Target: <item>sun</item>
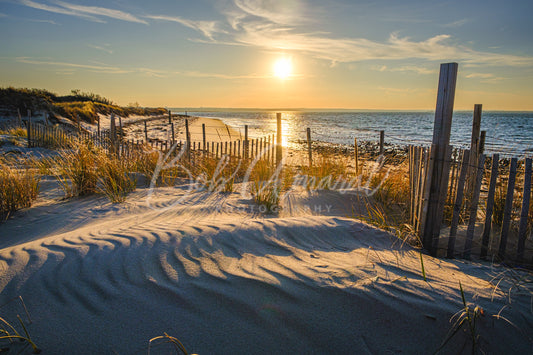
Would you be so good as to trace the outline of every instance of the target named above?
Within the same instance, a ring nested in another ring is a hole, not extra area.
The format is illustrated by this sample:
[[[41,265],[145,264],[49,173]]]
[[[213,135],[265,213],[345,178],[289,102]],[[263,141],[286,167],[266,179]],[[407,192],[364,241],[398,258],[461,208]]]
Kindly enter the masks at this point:
[[[275,76],[281,79],[286,79],[290,77],[292,72],[292,63],[291,59],[287,58],[280,58],[275,62],[273,67]]]

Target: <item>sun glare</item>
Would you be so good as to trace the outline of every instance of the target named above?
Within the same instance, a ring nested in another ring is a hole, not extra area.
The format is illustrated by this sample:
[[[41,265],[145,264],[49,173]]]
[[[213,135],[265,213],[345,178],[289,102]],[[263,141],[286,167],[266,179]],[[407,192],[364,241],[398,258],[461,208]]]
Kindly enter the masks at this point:
[[[292,68],[292,62],[290,59],[286,58],[279,58],[274,64],[274,75],[279,78],[282,79],[286,79],[291,76]]]

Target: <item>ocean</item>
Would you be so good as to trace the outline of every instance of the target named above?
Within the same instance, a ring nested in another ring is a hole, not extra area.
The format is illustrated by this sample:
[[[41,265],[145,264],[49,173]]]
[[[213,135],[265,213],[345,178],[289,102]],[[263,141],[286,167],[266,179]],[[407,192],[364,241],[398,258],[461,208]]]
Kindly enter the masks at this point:
[[[359,141],[379,141],[379,130],[385,130],[385,143],[403,146],[411,144],[427,146],[431,144],[433,133],[434,112],[428,111],[339,111],[281,111],[284,139],[287,144],[306,139],[306,128],[311,127],[312,139],[335,144],[352,145],[355,137]],[[486,130],[486,154],[499,153],[504,156],[515,156],[520,157],[533,155],[533,112],[505,112],[489,111],[482,114],[481,130]],[[241,131],[244,136],[244,126],[248,125],[251,138],[276,133],[276,111],[259,110],[255,111],[223,111],[210,110],[208,111],[188,111],[187,115],[217,118]],[[452,123],[451,144],[457,147],[468,147],[471,139],[473,111],[455,111]],[[170,109],[175,113],[185,113],[184,109]]]

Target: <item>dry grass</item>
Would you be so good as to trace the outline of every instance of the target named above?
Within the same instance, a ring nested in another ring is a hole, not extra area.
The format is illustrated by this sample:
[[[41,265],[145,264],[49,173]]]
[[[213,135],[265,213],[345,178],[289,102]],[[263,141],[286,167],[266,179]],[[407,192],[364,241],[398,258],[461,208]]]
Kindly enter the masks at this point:
[[[316,158],[312,167],[306,166],[302,167],[302,174],[306,176],[306,188],[309,190],[317,190],[321,189],[328,190],[333,188],[338,181],[345,178],[347,170],[347,165],[345,161],[338,156],[322,155],[317,159]]]
[[[97,159],[98,184],[97,189],[99,192],[107,196],[112,203],[119,203],[124,202],[129,193],[135,190],[136,186],[136,181],[130,173],[127,163],[115,156],[100,155]]]
[[[0,219],[4,219],[8,218],[10,214],[19,209],[30,207],[32,203],[37,197],[39,190],[39,184],[40,178],[33,170],[26,168],[16,169],[18,168],[12,168],[7,165],[0,162]]]

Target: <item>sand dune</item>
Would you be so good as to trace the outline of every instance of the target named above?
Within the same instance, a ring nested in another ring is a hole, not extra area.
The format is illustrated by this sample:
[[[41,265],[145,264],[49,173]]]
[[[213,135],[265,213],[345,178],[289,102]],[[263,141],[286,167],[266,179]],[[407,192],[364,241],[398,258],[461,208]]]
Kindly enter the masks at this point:
[[[427,283],[422,278],[419,252],[389,234],[346,216],[346,197],[328,192],[324,197],[295,195],[279,216],[266,216],[251,208],[253,204],[236,193],[227,195],[188,191],[186,185],[176,188],[160,188],[151,195],[149,189],[141,189],[132,194],[124,205],[111,205],[103,198],[95,197],[66,201],[54,199],[54,185],[49,181],[48,191],[35,206],[0,225],[0,304],[21,294],[34,321],[27,326],[36,343],[48,354],[145,354],[151,337],[167,333],[180,339],[189,351],[201,354],[251,353],[256,354],[291,353],[305,354],[320,353],[352,354],[401,353],[430,353],[436,350],[451,328],[450,318],[462,308],[459,281],[463,284],[467,299],[484,309],[486,315],[477,322],[481,348],[488,353],[531,353],[533,321],[531,291],[524,287],[514,288],[508,271],[487,264],[437,259],[424,255]],[[461,330],[444,349],[444,353],[470,352],[469,335]],[[24,311],[13,301],[0,309],[2,317],[12,320]],[[303,207],[317,200],[336,206],[327,212],[310,211]],[[158,353],[169,348],[155,347],[151,353]],[[531,274],[517,274],[531,282]],[[498,313],[509,321],[496,319]]]

